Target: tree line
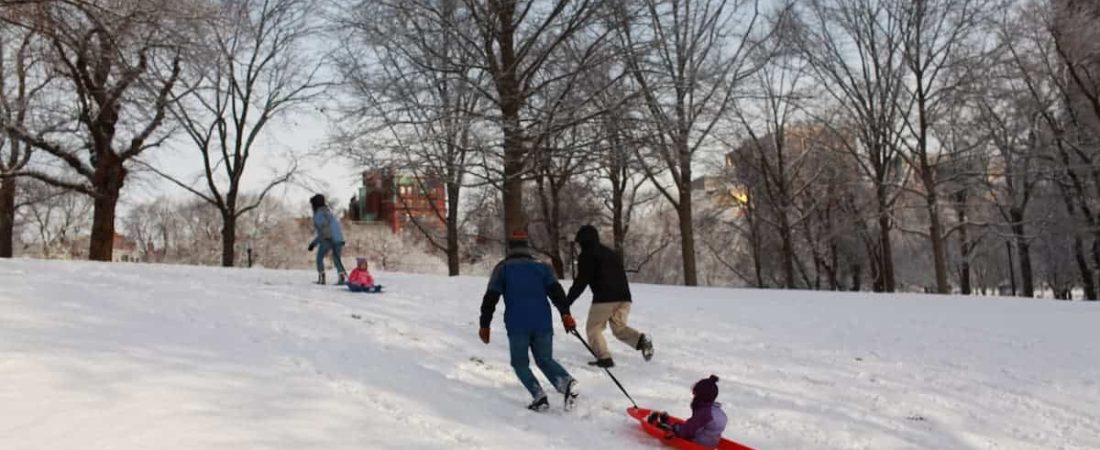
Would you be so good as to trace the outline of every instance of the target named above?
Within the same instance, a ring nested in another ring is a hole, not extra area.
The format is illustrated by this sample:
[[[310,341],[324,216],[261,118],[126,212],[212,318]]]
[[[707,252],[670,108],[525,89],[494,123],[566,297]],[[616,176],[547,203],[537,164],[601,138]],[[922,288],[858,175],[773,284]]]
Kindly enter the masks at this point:
[[[324,114],[334,122],[326,152],[364,164],[392,167],[445,185],[446,201],[433,220],[412,219],[426,247],[445,256],[450,275],[495,253],[510,230],[526,226],[536,249],[565,277],[573,259],[572,234],[581,223],[599,223],[639,280],[807,289],[984,293],[1097,299],[1100,273],[1100,40],[1094,27],[1100,7],[1083,0],[360,0],[88,1],[0,1],[0,89],[0,255],[10,255],[15,212],[37,202],[19,183],[39,183],[84,195],[93,202],[89,258],[109,260],[118,199],[130,171],[142,170],[183,188],[218,212],[222,265],[238,264],[238,221],[259,210],[274,189],[292,182],[302,170],[293,162],[257,192],[243,192],[241,181],[271,120],[296,114]],[[196,164],[194,179],[179,179],[147,158],[150,152],[185,151]]]

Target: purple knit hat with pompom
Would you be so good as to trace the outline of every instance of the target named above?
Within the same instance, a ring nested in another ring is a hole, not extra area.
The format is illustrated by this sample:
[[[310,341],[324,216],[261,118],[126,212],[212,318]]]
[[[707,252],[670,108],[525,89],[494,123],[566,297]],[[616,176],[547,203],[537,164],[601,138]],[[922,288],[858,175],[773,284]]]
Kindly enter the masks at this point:
[[[693,394],[695,397],[695,401],[707,403],[713,402],[716,400],[718,393],[717,383],[719,380],[718,376],[712,375],[710,377],[698,381],[693,387]]]

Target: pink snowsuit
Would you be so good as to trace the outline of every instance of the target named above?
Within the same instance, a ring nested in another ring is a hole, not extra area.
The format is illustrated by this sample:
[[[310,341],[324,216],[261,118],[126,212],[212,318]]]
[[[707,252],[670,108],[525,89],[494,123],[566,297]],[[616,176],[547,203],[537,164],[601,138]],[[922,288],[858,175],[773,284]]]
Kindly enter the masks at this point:
[[[374,286],[374,281],[372,276],[368,270],[364,270],[357,267],[352,270],[347,281],[347,285],[363,288],[369,288]]]

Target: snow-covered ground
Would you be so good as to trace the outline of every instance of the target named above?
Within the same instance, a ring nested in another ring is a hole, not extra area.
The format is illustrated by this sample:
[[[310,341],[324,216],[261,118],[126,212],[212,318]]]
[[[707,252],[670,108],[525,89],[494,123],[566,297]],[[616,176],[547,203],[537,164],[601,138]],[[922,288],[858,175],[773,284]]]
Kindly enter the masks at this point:
[[[376,273],[389,292],[381,295],[355,295],[333,287],[311,286],[312,274],[303,272],[14,260],[0,262],[0,449],[209,449],[236,448],[337,449],[390,448],[593,449],[660,448],[623,413],[629,403],[604,374],[583,364],[590,357],[575,338],[559,332],[554,343],[557,357],[579,379],[583,397],[576,411],[562,412],[557,395],[552,412],[540,414],[523,409],[529,399],[508,365],[505,335],[499,309],[490,346],[478,342],[476,318],[485,279]],[[762,449],[1100,449],[1100,304],[1012,300],[685,288],[635,285],[634,326],[654,336],[657,357],[648,364],[624,345],[612,342],[618,377],[641,405],[687,414],[691,383],[711,373],[721,376],[720,395],[731,421],[726,436]],[[573,309],[581,321],[589,304],[587,294]]]

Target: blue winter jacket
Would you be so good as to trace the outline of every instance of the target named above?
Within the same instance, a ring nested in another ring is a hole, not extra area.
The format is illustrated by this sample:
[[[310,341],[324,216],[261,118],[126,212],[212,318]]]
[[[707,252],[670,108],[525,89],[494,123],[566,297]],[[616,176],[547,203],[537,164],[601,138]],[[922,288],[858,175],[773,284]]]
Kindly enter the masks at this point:
[[[328,207],[321,207],[315,211],[313,218],[313,222],[315,230],[315,238],[313,243],[316,244],[327,240],[336,243],[343,243],[344,239],[339,221]]]
[[[496,305],[500,297],[504,297],[505,309],[504,318],[506,330],[510,333],[553,332],[549,297],[562,315],[569,315],[569,310],[564,290],[548,266],[534,259],[527,247],[519,247],[510,250],[507,257],[494,268],[482,303],[480,322],[481,328],[489,328]]]

